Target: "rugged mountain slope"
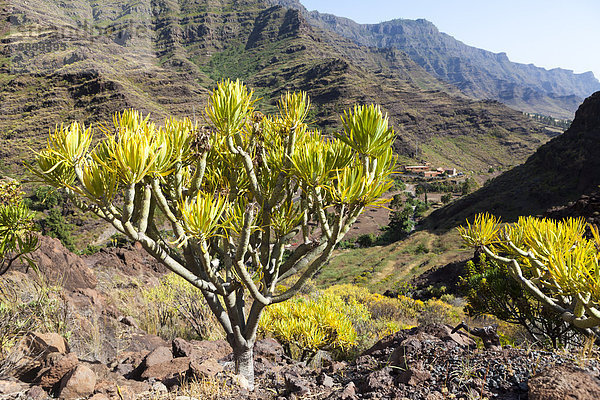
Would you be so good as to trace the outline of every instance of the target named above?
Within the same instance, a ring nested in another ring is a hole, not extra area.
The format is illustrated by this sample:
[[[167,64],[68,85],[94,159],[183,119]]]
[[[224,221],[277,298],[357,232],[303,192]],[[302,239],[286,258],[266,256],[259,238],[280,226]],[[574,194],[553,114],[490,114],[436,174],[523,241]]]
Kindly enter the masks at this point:
[[[425,19],[413,20],[398,19],[377,24],[359,24],[349,19],[316,12],[308,12],[297,0],[272,0],[301,9],[316,26],[331,30],[363,46],[400,49],[419,65],[436,77],[457,87],[464,93],[475,98],[494,99],[526,112],[534,112],[559,118],[571,118],[574,112],[583,99],[600,88],[600,83],[591,72],[576,75],[572,71],[558,68],[549,70],[535,66],[511,62],[505,53],[494,53],[467,45],[438,30],[435,25]]]
[[[123,2],[76,0],[64,1],[33,0],[10,3],[3,11],[3,20],[10,23],[3,28],[0,79],[0,124],[3,168],[20,173],[19,161],[31,155],[25,148],[36,148],[54,124],[77,118],[88,122],[108,120],[112,112],[134,106],[158,119],[167,114],[199,116],[208,92],[219,78],[243,78],[261,97],[260,105],[272,110],[276,98],[287,89],[307,89],[315,104],[313,119],[324,131],[339,127],[338,113],[355,103],[375,102],[382,104],[398,131],[397,150],[403,155],[461,168],[482,168],[490,164],[513,165],[523,160],[548,138],[543,128],[521,114],[495,102],[479,102],[467,99],[450,86],[433,77],[399,50],[365,48],[336,34],[311,25],[298,10],[269,5],[265,0],[148,0]]]
[[[576,113],[575,120],[567,131],[539,148],[525,163],[499,176],[478,191],[448,206],[433,213],[427,220],[431,227],[447,227],[462,223],[477,213],[486,211],[501,216],[506,220],[511,220],[520,215],[534,215],[541,214],[550,207],[563,205],[597,189],[600,184],[600,113],[600,92],[596,92],[584,101]]]

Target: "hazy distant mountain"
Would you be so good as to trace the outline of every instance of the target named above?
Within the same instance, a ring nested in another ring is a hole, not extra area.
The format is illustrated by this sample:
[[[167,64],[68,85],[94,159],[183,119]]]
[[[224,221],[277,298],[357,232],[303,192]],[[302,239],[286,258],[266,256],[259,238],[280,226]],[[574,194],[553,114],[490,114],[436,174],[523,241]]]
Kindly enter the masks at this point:
[[[572,118],[574,112],[585,97],[600,89],[600,83],[591,72],[576,74],[572,71],[559,68],[548,70],[529,64],[511,63],[505,53],[494,53],[467,45],[438,30],[435,25],[424,19],[413,20],[399,19],[377,24],[359,24],[349,19],[314,11],[309,13],[297,0],[272,0],[276,2],[299,8],[308,15],[312,24],[331,30],[361,45],[382,48],[394,48],[402,50],[414,61],[433,75],[459,88],[463,93],[476,98],[498,100],[519,110],[553,116],[559,118]]]
[[[364,47],[311,23],[298,10],[272,5],[265,0],[132,0],[117,2],[106,0],[30,0],[8,4],[0,21],[11,26],[0,26],[3,55],[0,59],[0,157],[3,167],[20,174],[22,156],[31,157],[29,149],[38,147],[55,124],[77,118],[88,122],[109,120],[113,112],[132,107],[151,113],[156,120],[168,114],[200,117],[209,90],[222,78],[241,78],[256,90],[260,108],[273,112],[276,99],[287,90],[307,90],[313,99],[314,109],[311,119],[325,131],[339,128],[339,113],[356,103],[380,103],[388,113],[397,131],[396,150],[403,157],[466,169],[482,169],[491,164],[507,166],[521,162],[548,138],[547,132],[533,120],[495,101],[476,101],[463,95],[454,87],[434,77],[403,52],[395,49]]]

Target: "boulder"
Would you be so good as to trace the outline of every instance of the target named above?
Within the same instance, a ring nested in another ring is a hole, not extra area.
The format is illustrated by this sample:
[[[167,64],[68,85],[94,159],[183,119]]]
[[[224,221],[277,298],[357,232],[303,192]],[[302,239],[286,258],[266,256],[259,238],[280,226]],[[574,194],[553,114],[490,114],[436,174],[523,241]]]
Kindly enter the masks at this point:
[[[194,348],[192,344],[180,338],[175,338],[172,342],[172,353],[174,357],[192,357],[193,352]]]
[[[356,387],[354,383],[353,382],[349,382],[344,388],[341,393],[340,393],[338,398],[341,400],[353,400],[357,398],[356,393]]]
[[[38,386],[33,386],[27,391],[27,395],[26,399],[29,400],[51,400],[51,398],[48,394],[42,387]]]
[[[573,400],[595,400],[600,399],[600,386],[598,380],[586,372],[569,367],[558,366],[560,367],[549,368],[537,374],[528,381],[529,392],[528,395],[529,400],[562,400],[566,399]]]
[[[394,386],[394,380],[391,375],[392,371],[392,367],[385,367],[381,369],[373,372],[368,375],[365,380],[364,385],[364,389],[362,386],[361,389],[365,392],[374,392],[385,391]]]
[[[144,369],[146,369],[158,364],[162,364],[170,361],[173,359],[173,355],[169,347],[159,347],[149,353],[144,359],[142,364]]]
[[[281,361],[284,357],[284,350],[281,344],[272,338],[266,338],[256,342],[254,348],[254,357],[262,357],[276,363]]]
[[[31,353],[36,355],[53,353],[54,352],[65,354],[70,351],[67,341],[58,333],[47,333],[31,332],[25,338],[24,345],[30,349]]]
[[[80,398],[90,396],[94,391],[96,383],[96,376],[92,370],[83,364],[80,364],[66,375],[62,379],[60,383],[59,398],[67,400]]]
[[[132,316],[121,316],[118,320],[119,322],[123,324],[134,328],[139,329],[139,328],[135,320]]]
[[[64,376],[75,368],[80,363],[77,357],[74,353],[64,354],[57,352],[55,352],[48,355],[45,362],[47,366],[39,371],[34,383],[42,387],[43,389],[48,390],[52,389]]]
[[[319,377],[317,381],[319,384],[320,385],[327,388],[331,388],[333,387],[335,383],[332,377],[329,376],[324,373],[322,373]]]
[[[431,379],[431,375],[429,371],[425,370],[421,362],[419,362],[414,365],[410,366],[404,371],[401,372],[398,376],[398,381],[401,383],[406,384],[410,386],[417,386],[422,384],[427,380]]]
[[[216,360],[221,360],[228,356],[233,352],[229,344],[224,340],[219,340],[213,341],[205,340],[199,341],[195,340],[190,342],[188,342],[192,344],[193,348],[189,356],[192,359],[199,361],[203,361],[212,358]]]
[[[8,378],[10,379],[0,379],[0,394],[5,395],[17,394],[23,391],[27,388],[27,385],[21,382],[14,379]]]
[[[214,378],[218,374],[224,371],[224,367],[214,359],[210,358],[202,362],[199,362],[193,359],[190,364],[190,371],[192,375],[201,378]]]
[[[81,257],[66,249],[59,239],[49,237],[49,236],[38,235],[39,243],[39,247],[36,251],[32,252],[29,256],[34,262],[41,273],[51,282],[60,282],[63,287],[70,291],[74,291],[78,289],[95,288],[97,284],[97,280],[93,272]],[[24,262],[23,268],[27,267]]]
[[[50,354],[63,355],[69,353],[69,348],[65,339],[57,333],[49,333],[43,334],[36,332],[31,332],[24,337],[10,356],[13,360],[14,367],[11,373],[16,377],[25,382],[31,382],[35,380],[40,370],[45,367],[50,366],[52,362],[47,362],[47,358]]]
[[[422,350],[423,346],[421,340],[423,340],[423,337],[411,336],[400,343],[398,347],[394,349],[390,357],[390,365],[403,369],[407,369],[407,358],[411,355],[415,354]],[[430,338],[435,339],[434,336]]]
[[[152,365],[144,370],[141,375],[141,379],[145,380],[149,379],[153,379],[160,381],[168,387],[171,387],[180,383],[181,380],[186,377],[190,368],[190,363],[191,361],[189,357],[179,357],[166,362]]]
[[[143,351],[147,352],[152,351],[160,347],[169,347],[169,343],[163,339],[155,335],[147,334],[143,332],[133,332],[131,336],[129,346],[124,350],[128,352],[138,352]]]
[[[286,391],[289,394],[293,394],[297,396],[304,396],[310,394],[310,383],[305,379],[299,375],[294,373],[285,373],[284,376]]]

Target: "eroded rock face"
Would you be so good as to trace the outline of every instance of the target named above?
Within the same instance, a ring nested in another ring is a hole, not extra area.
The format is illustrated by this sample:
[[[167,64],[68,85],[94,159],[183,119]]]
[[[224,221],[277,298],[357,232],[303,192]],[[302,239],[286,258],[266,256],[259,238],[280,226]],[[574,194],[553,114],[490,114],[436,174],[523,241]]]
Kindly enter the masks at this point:
[[[50,282],[61,283],[64,288],[69,291],[73,291],[78,289],[95,288],[97,284],[97,280],[95,275],[92,270],[88,267],[82,258],[66,249],[59,239],[53,238],[47,236],[39,235],[39,248],[30,255],[35,264]]]
[[[45,361],[46,367],[41,369],[34,382],[44,389],[49,391],[55,387],[58,382],[68,373],[74,369],[79,363],[77,356],[74,353],[64,354],[56,352],[48,355]]]
[[[570,367],[557,367],[555,368],[549,368],[537,374],[528,381],[529,392],[528,395],[529,400],[562,400],[566,399],[573,400],[595,400],[600,399],[600,387],[598,379],[593,377],[587,372]]]

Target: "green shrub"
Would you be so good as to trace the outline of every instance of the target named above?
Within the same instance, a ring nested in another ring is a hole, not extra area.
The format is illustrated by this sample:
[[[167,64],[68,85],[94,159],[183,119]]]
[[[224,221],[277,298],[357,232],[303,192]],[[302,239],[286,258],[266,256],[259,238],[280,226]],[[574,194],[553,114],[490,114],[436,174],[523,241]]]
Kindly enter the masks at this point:
[[[394,190],[398,191],[402,191],[406,190],[406,185],[400,178],[396,177],[393,178],[394,182],[392,188]]]
[[[75,243],[72,234],[72,226],[67,222],[65,218],[59,210],[55,208],[51,208],[46,217],[39,221],[41,228],[43,234],[59,239],[65,247],[71,251],[75,251]]]
[[[49,210],[53,208],[64,204],[64,195],[54,188],[44,185],[36,188],[33,194],[26,199],[30,208],[37,211],[42,211]]]
[[[364,248],[371,247],[375,245],[377,241],[377,236],[372,233],[367,233],[369,234],[363,234],[357,237],[355,243],[359,246]]]
[[[430,250],[429,249],[424,243],[419,243],[415,249],[414,252],[416,254],[425,254],[429,253]]]

